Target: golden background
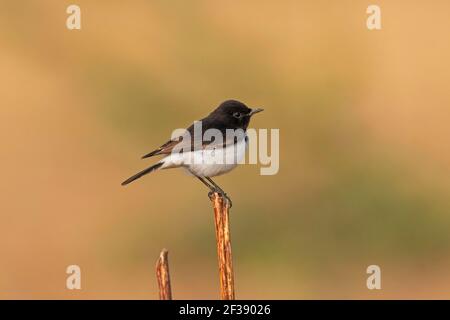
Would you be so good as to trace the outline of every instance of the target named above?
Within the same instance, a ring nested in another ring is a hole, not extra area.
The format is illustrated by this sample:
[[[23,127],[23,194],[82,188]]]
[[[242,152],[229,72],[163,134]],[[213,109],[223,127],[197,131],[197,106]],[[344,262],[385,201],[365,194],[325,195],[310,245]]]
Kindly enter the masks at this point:
[[[450,3],[446,1],[212,1],[75,1],[81,8],[81,30],[70,31],[65,26],[69,1],[0,1],[0,298],[89,298],[120,298],[157,299],[154,265],[161,248],[168,247],[174,298],[209,299],[218,298],[218,276],[212,211],[205,187],[179,170],[159,171],[125,188],[120,186],[122,180],[155,161],[138,158],[167,140],[173,129],[184,127],[207,114],[222,101],[231,97],[266,110],[251,121],[252,128],[280,128],[280,172],[273,176],[259,176],[259,166],[245,165],[216,181],[233,197],[231,221],[237,299],[370,298],[450,298],[450,60]],[[366,27],[366,7],[372,3],[382,6],[382,31],[369,31]],[[82,291],[66,290],[66,266],[77,263],[82,269]],[[366,289],[366,267],[374,263],[382,267],[382,291]]]

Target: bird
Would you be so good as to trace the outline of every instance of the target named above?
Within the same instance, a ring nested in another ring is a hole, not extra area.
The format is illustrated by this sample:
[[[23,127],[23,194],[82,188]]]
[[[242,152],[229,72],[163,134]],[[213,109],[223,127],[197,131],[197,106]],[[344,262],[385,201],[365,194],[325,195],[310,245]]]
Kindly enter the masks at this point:
[[[124,186],[148,174],[158,170],[174,168],[183,168],[209,188],[208,195],[211,199],[212,193],[220,193],[227,201],[230,208],[232,204],[231,198],[210,178],[228,173],[235,168],[243,160],[248,140],[246,131],[253,115],[262,111],[262,108],[250,108],[240,101],[234,100],[226,100],[213,110],[209,115],[194,123],[186,129],[184,129],[182,134],[176,135],[156,149],[144,155],[142,159],[160,155],[164,156],[161,160],[120,183]],[[206,139],[206,133],[210,132],[214,138]],[[216,161],[221,159],[226,161]],[[200,128],[200,132],[196,131]]]

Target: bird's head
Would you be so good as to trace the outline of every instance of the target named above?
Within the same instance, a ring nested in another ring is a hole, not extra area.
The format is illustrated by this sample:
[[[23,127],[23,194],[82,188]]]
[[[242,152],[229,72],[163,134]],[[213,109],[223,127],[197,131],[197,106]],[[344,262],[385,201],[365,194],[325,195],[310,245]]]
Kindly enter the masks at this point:
[[[236,100],[226,100],[217,107],[210,115],[218,120],[222,121],[228,128],[237,129],[241,129],[246,130],[249,124],[251,117],[255,114],[264,110],[260,108],[249,108],[243,103]]]

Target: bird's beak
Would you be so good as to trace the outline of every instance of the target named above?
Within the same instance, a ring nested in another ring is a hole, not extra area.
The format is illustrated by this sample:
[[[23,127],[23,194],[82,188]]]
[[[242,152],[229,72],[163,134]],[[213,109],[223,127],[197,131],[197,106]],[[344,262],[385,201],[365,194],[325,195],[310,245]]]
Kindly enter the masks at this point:
[[[252,109],[248,115],[251,116],[254,114],[264,111],[264,109],[260,108],[256,108]]]

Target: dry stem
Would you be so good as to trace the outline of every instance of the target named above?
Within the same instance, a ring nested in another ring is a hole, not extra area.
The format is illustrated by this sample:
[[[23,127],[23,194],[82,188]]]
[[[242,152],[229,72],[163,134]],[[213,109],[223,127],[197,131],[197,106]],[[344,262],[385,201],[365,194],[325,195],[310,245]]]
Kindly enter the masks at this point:
[[[221,289],[220,296],[222,300],[235,300],[234,283],[234,276],[232,260],[231,242],[230,238],[229,221],[229,207],[226,200],[218,193],[214,193],[211,197],[214,210],[215,225],[218,257],[219,269],[220,287]]]
[[[160,254],[159,258],[156,265],[156,273],[159,289],[159,296],[160,300],[172,300],[171,286],[170,279],[169,269],[168,256],[168,251],[165,249],[163,249]]]

